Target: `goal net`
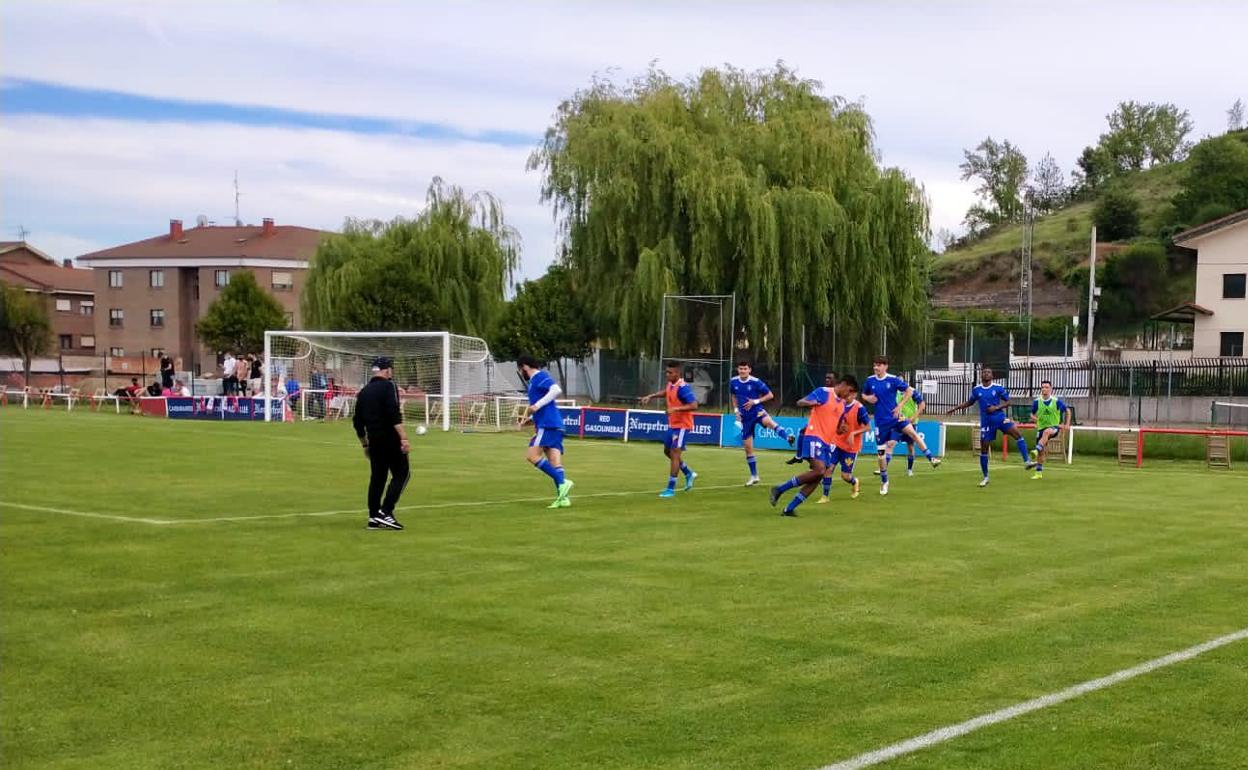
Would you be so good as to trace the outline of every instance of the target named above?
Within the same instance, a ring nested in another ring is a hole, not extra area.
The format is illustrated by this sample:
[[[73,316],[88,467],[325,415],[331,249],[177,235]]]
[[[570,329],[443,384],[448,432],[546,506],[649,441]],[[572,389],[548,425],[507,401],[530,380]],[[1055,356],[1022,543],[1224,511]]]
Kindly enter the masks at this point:
[[[405,421],[421,422],[445,430],[464,426],[475,419],[472,413],[478,403],[489,403],[497,395],[515,393],[520,384],[514,374],[495,364],[483,339],[444,332],[404,332],[372,333],[306,331],[270,331],[265,334],[264,369],[264,397],[286,401],[288,417],[295,419],[329,419],[350,418],[356,393],[370,380],[372,360],[381,355],[394,360],[394,382],[399,388]]]
[[[660,359],[674,361],[681,366],[683,375],[694,391],[700,406],[720,409],[729,405],[728,383],[734,373],[733,348],[735,321],[735,295],[664,295],[663,300],[660,336]]]

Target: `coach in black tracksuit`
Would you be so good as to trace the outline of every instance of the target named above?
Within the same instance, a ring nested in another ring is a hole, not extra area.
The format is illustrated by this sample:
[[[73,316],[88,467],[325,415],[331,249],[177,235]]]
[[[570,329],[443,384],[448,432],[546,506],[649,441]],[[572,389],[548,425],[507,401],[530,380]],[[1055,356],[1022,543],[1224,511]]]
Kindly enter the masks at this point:
[[[410,444],[405,434],[397,386],[392,382],[393,364],[389,357],[377,357],[372,364],[373,377],[367,385],[357,393],[353,425],[371,465],[371,477],[368,491],[369,529],[404,529],[393,515],[399,498],[410,477],[408,455]],[[391,479],[383,501],[382,493],[386,486],[387,474]]]

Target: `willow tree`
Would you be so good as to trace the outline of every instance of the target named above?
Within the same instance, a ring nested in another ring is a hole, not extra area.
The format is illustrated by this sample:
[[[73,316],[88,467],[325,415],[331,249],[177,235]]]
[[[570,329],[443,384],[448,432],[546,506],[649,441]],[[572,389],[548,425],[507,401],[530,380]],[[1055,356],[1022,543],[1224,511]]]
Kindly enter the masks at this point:
[[[738,306],[735,342],[774,353],[782,343],[792,359],[804,339],[809,356],[829,347],[835,325],[840,356],[876,350],[884,327],[893,335],[918,339],[926,304],[927,204],[921,189],[900,170],[880,167],[869,117],[858,104],[820,94],[821,85],[780,66],[754,74],[735,69],[705,70],[695,79],[677,82],[659,70],[623,85],[599,80],[561,104],[541,146],[530,156],[529,167],[544,172],[542,199],[553,203],[563,242],[562,258],[576,274],[600,335],[627,352],[657,352],[663,294],[736,294]]]
[[[482,336],[490,329],[505,305],[505,297],[519,263],[519,238],[515,230],[505,223],[500,203],[487,192],[468,196],[460,189],[435,177],[427,192],[427,206],[412,219],[396,218],[390,221],[347,219],[342,233],[323,240],[312,260],[300,302],[306,324],[313,329],[396,331],[439,330]]]

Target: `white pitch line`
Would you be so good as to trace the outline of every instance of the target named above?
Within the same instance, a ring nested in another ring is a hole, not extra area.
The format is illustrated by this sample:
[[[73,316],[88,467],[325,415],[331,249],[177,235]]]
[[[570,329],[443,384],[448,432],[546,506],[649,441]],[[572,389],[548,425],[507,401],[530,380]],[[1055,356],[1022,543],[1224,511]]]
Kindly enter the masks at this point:
[[[889,761],[898,757],[937,745],[980,729],[1022,716],[1178,663],[1186,661],[1213,650],[1248,638],[1248,627],[1240,630],[1096,679],[1026,701],[959,723],[943,727],[901,742],[896,743],[820,768],[820,770],[857,770]]]
[[[157,519],[79,511],[67,509],[22,504],[0,500],[0,507],[5,507],[38,512],[53,513],[63,515],[147,524],[152,525],[169,525],[179,523],[172,520]]]
[[[306,512],[201,518],[173,520],[144,518],[29,505],[0,501],[0,507],[8,507],[39,512],[157,525],[172,526],[220,522],[229,522],[306,517],[323,517],[348,514],[361,515],[366,512],[364,508],[341,509]],[[465,507],[483,507],[508,504],[538,502],[547,502],[552,498],[545,496],[541,497],[515,498],[479,501],[461,501],[397,507],[397,511],[429,510]],[[574,494],[575,499],[631,496],[651,494],[656,495],[652,489],[641,491],[626,491]],[[742,485],[734,484],[694,487],[703,491],[734,489]]]

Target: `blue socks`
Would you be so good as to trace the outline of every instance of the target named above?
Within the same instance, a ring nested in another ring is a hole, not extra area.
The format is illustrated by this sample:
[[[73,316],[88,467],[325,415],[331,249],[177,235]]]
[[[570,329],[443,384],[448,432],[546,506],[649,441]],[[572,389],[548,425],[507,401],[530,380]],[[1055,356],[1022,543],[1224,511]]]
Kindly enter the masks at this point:
[[[924,451],[925,458],[930,461],[933,459],[933,455],[929,448]],[[914,457],[911,455],[909,459],[910,468],[913,465]]]
[[[791,513],[807,498],[799,491],[790,502],[786,506],[784,510],[785,513]]]
[[[1022,458],[1024,463],[1030,462],[1029,454],[1025,438],[1021,438],[1017,440],[1016,445]]]
[[[777,487],[777,492],[782,493],[799,486],[801,486],[796,477],[793,477],[783,483]]]
[[[915,460],[915,455],[911,454],[907,454],[907,469],[912,471]],[[930,461],[931,455],[928,451],[927,456]]]
[[[980,465],[984,478],[987,478],[989,474],[988,471],[988,457],[987,453],[981,453],[979,457],[980,461]]]
[[[682,461],[680,468],[681,471],[687,479],[692,474],[692,470],[684,463]]]
[[[669,491],[674,491],[676,483],[676,476],[669,476],[669,478],[666,489]]]
[[[843,478],[843,480],[847,484],[852,486],[853,484],[857,483],[857,478],[852,476],[847,479]]]
[[[822,480],[822,492],[825,497],[829,495],[831,490],[832,482],[831,478],[825,476]]]
[[[747,455],[746,459],[750,472],[751,477],[757,477],[756,460],[755,456],[751,455]]]
[[[534,464],[534,467],[546,474],[552,479],[556,489],[564,482],[565,476],[563,468],[554,466],[544,457]]]
[[[1042,472],[1043,468],[1043,466],[1041,463],[1037,463],[1035,467],[1035,471],[1038,472]]]

